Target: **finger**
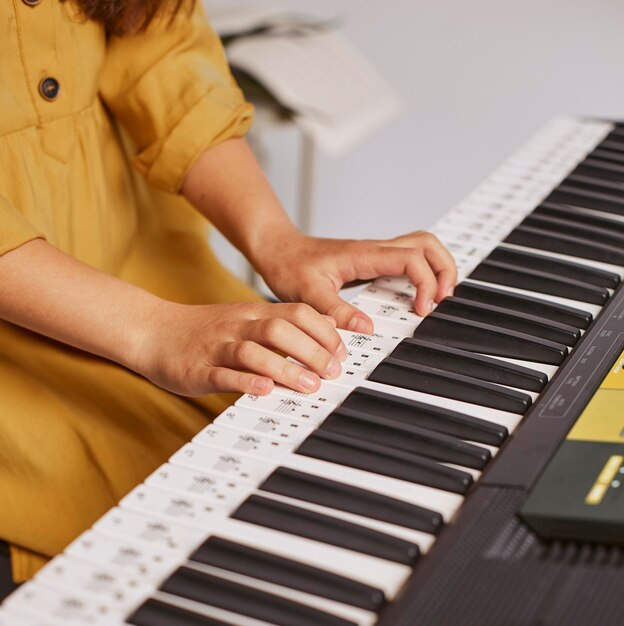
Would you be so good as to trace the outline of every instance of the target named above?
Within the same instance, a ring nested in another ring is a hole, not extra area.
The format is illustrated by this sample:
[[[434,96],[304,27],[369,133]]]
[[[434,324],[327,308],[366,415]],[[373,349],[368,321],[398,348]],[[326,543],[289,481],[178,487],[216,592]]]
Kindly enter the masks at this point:
[[[262,320],[251,322],[245,331],[246,339],[271,349],[280,351],[302,363],[318,375],[325,378],[337,378],[341,372],[340,362],[337,356],[331,353],[308,334],[288,321],[281,318],[274,318],[267,320]]]
[[[202,395],[213,392],[232,392],[247,393],[255,395],[267,395],[272,390],[274,385],[273,381],[270,377],[260,376],[254,373],[243,372],[223,367],[209,367],[206,372],[205,382],[206,388],[198,395]]]
[[[421,255],[414,255],[407,264],[406,272],[411,282],[416,289],[416,295],[414,303],[414,308],[417,314],[423,317],[431,313],[438,288],[437,278],[429,264]]]
[[[311,337],[328,351],[337,357],[341,361],[345,359],[347,355],[347,351],[339,335],[336,331],[336,324],[329,322],[330,316],[321,314],[308,304],[299,303],[279,305],[280,315],[295,326]]]
[[[316,309],[325,315],[331,316],[336,322],[338,327],[359,333],[370,334],[374,333],[374,326],[372,321],[368,316],[352,305],[349,304],[337,295],[329,285],[323,289],[320,285],[315,285],[305,290],[304,295],[306,301]],[[346,358],[346,349],[344,357]]]
[[[252,341],[241,341],[228,344],[222,356],[224,363],[233,368],[244,369],[271,379],[292,389],[306,393],[310,393],[319,389],[321,380],[318,375]]]
[[[431,243],[425,250],[425,257],[437,278],[437,284],[436,301],[438,302],[447,297],[452,295],[455,286],[457,282],[457,270],[455,262],[449,251],[434,237]]]
[[[420,242],[418,247],[407,247],[403,245],[391,245],[385,246],[375,245],[368,250],[365,258],[359,260],[356,270],[358,274],[368,277],[374,277],[383,275],[394,276],[407,275],[417,291],[414,306],[416,313],[421,316],[426,316],[431,312],[438,289],[438,283],[435,273],[424,255],[424,246],[421,235],[419,238],[412,237],[414,245]]]
[[[396,238],[389,242],[389,245],[401,248],[411,248],[413,254],[421,254],[429,265],[436,278],[436,287],[433,299],[438,302],[453,294],[453,290],[457,282],[457,270],[453,257],[438,238],[432,233],[424,232],[416,232]],[[429,296],[428,286],[423,289]],[[421,305],[414,304],[416,308]],[[424,273],[429,277],[429,272]],[[429,308],[427,303],[424,308]]]

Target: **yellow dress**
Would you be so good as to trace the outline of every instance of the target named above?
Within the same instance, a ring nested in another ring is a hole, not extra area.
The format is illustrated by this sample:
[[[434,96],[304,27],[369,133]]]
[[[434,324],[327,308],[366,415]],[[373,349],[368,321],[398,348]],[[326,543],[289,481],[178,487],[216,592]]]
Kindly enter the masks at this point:
[[[33,7],[21,0],[4,0],[0,5],[0,255],[38,236],[88,264],[180,303],[207,303],[256,299],[256,295],[221,268],[207,245],[207,222],[178,195],[181,182],[194,160],[211,145],[245,133],[251,121],[251,111],[229,74],[221,45],[208,25],[198,2],[192,15],[182,10],[173,22],[162,19],[143,34],[122,39],[106,37],[101,25],[83,20],[71,2],[44,0]],[[0,321],[0,539],[10,542],[15,580],[24,580],[89,526],[232,400],[218,395],[190,401],[164,391],[122,367]]]

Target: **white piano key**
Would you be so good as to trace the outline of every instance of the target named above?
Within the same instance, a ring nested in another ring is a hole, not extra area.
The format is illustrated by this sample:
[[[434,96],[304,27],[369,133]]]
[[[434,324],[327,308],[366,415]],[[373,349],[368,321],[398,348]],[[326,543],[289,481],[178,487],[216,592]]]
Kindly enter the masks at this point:
[[[234,406],[227,409],[214,420],[214,424],[258,434],[278,440],[299,443],[315,430],[313,426],[298,420]],[[343,362],[343,370],[345,366]]]
[[[467,443],[487,449],[493,457],[499,452],[499,448],[493,445],[485,444],[483,443],[470,440],[462,440]]]
[[[373,626],[378,616],[372,612],[308,593],[234,572],[211,566],[197,563],[186,565],[192,569],[261,591],[302,604],[353,622],[359,626]]]
[[[307,394],[276,384],[272,392],[272,394],[290,399],[299,400],[305,400],[316,405],[328,407],[334,407],[341,403],[346,396],[345,390],[341,387],[336,386],[330,387],[326,386],[327,380],[323,380],[320,389],[313,393]]]
[[[48,616],[39,616],[25,613],[13,610],[4,610],[0,609],[0,626],[63,626],[63,622],[53,619]]]
[[[203,531],[197,531],[161,518],[118,507],[116,507],[110,511],[94,525],[93,529],[102,534],[115,536],[120,539],[136,541],[174,552],[181,558],[195,549],[205,540],[207,534]],[[248,493],[253,489],[248,486],[244,485]]]
[[[441,463],[441,464],[454,469],[470,474],[475,482],[479,480],[482,474],[481,470],[472,469],[474,468],[469,468],[455,464],[451,463]]]
[[[324,384],[329,383],[333,385],[341,386],[351,390],[357,386],[361,381],[366,379],[370,372],[361,369],[353,368],[344,369],[339,377],[330,381],[324,381]]]
[[[500,214],[496,217],[482,217],[471,215],[466,211],[455,211],[451,212],[436,224],[442,231],[446,228],[453,230],[462,230],[479,233],[485,236],[494,238],[499,241],[502,239],[526,217],[526,212],[524,211],[511,214]]]
[[[386,356],[374,355],[369,353],[361,352],[357,350],[349,350],[347,358],[342,363],[342,368],[359,369],[369,372],[373,370]]]
[[[156,584],[175,567],[180,563],[180,556],[177,552],[147,545],[103,534],[98,531],[88,530],[66,548],[65,553],[70,557],[112,570],[130,578],[137,577],[144,581]]]
[[[548,377],[549,381],[559,368],[558,366],[538,363],[533,362],[529,361],[521,360],[504,357],[497,356],[496,358],[503,361],[513,364],[528,368],[544,373]],[[484,354],[481,356],[489,356]]]
[[[440,240],[444,244],[454,242],[465,244],[478,246],[485,251],[500,243],[500,237],[489,236],[489,237],[477,232],[473,232],[463,231],[459,228],[449,224],[445,224],[444,226],[434,227],[431,230]]]
[[[317,402],[306,399],[305,395],[290,397],[271,393],[265,396],[258,396],[250,394],[245,394],[238,399],[235,405],[237,407],[249,409],[267,414],[287,417],[309,423],[314,426],[322,422],[329,413],[339,403]]]
[[[184,466],[202,471],[223,475],[234,480],[241,481],[254,485],[265,479],[276,468],[276,463],[269,462],[241,454],[237,454],[218,449],[192,443],[184,446],[169,459],[171,464]]]
[[[212,474],[168,463],[161,466],[147,478],[144,484],[182,494],[187,494],[217,504],[224,501],[231,501],[240,500],[248,494],[250,488],[249,483],[225,477],[217,474]],[[174,541],[179,544],[177,536]]]
[[[405,332],[410,333],[421,322],[423,318],[415,313],[412,306],[397,303],[383,302],[373,299],[366,298],[365,293],[360,297],[353,299],[351,303],[376,321],[381,319],[393,322],[397,324],[397,328],[405,328]]]
[[[61,555],[37,574],[36,579],[37,583],[49,588],[58,589],[62,592],[71,592],[75,591],[93,597],[93,602],[104,603],[113,608],[115,614],[123,615],[131,610],[151,594],[152,586],[137,578],[127,578],[107,569],[86,563]]]
[[[375,316],[370,316],[373,323],[375,332],[385,335],[395,335],[403,337],[412,335],[418,324],[407,324],[400,322],[396,322],[387,318]]]
[[[148,515],[163,516],[180,524],[189,525],[200,530],[209,526],[215,516],[226,516],[236,509],[249,494],[254,492],[253,488],[240,500],[232,500],[223,502],[218,506],[214,506],[202,499],[183,494],[174,493],[145,485],[139,485],[123,498],[120,503],[121,509],[134,511]]]
[[[293,440],[285,441],[277,441],[273,438],[258,434],[245,432],[218,424],[211,424],[200,431],[192,440],[193,443],[204,445],[234,452],[270,458],[274,456],[280,456],[291,451],[302,442]]]
[[[388,336],[376,334],[370,335],[337,329],[338,334],[339,334],[348,350],[353,349],[374,354],[379,354],[386,355],[394,349],[398,343],[402,340],[403,336]]]
[[[602,308],[601,306],[592,304],[533,291],[513,287],[496,283],[491,283],[470,278],[468,282],[478,285],[494,288],[500,290],[527,296],[539,299],[556,304],[560,304],[590,313],[595,316],[599,313]]]
[[[372,284],[361,291],[358,295],[359,298],[365,298],[395,305],[396,306],[401,307],[405,310],[413,310],[414,298],[410,295],[400,291],[377,287]]]
[[[64,590],[52,589],[35,582],[27,582],[4,601],[4,606],[14,611],[53,619],[63,624],[67,623],[94,626],[112,626],[118,624],[123,617],[123,612],[115,612],[115,608],[104,602],[95,601],[88,595],[71,590]]]

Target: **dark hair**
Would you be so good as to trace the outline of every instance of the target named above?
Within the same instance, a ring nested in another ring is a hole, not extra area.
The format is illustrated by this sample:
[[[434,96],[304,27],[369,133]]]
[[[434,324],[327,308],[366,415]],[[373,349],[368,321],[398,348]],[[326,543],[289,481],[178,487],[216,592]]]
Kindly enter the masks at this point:
[[[196,0],[73,0],[85,17],[102,23],[110,34],[121,36],[138,32],[145,30],[156,16],[165,11],[172,19],[184,5],[188,5],[190,11]]]

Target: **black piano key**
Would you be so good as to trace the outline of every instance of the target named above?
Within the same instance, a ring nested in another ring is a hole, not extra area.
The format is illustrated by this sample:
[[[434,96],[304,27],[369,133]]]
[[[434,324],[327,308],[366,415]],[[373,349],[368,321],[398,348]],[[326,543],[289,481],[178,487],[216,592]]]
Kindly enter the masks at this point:
[[[617,152],[624,152],[624,137],[615,131],[612,131],[598,144],[597,149],[602,149],[613,150]]]
[[[599,145],[597,149],[591,154],[595,156],[596,152],[601,151],[599,152],[606,151],[613,153],[624,154],[624,144],[618,141],[612,140],[603,140]]]
[[[572,174],[576,174],[617,182],[624,183],[624,166],[620,164],[604,161],[598,158],[594,158],[588,157],[573,170]]]
[[[624,248],[594,241],[590,239],[569,235],[555,233],[545,229],[528,226],[518,226],[506,237],[505,242],[572,256],[618,265],[624,265]]]
[[[620,284],[620,276],[616,273],[596,268],[579,263],[558,259],[543,255],[510,248],[498,247],[490,253],[487,258],[491,260],[510,264],[521,268],[546,272],[564,278],[570,278],[583,281],[601,287],[614,289]],[[523,223],[530,225],[544,224],[546,220],[551,223],[554,230],[558,230],[561,225],[560,232],[565,232],[565,224],[573,224],[567,220],[536,215],[528,217]],[[622,234],[622,243],[624,246],[624,234]],[[586,225],[581,225],[582,229]]]
[[[581,281],[570,279],[563,279],[548,273],[535,270],[520,269],[510,264],[484,260],[472,272],[469,277],[475,280],[532,291],[599,305],[604,305],[610,297],[607,289],[595,286]]]
[[[257,495],[252,495],[232,514],[233,518],[276,530],[391,561],[413,566],[419,555],[418,546],[402,539],[356,524]]]
[[[401,526],[437,535],[444,522],[441,514],[404,501],[360,488],[284,467],[278,467],[257,489],[290,497]]]
[[[466,282],[462,282],[455,286],[454,295],[473,301],[496,305],[530,315],[534,315],[573,326],[585,330],[593,320],[591,313],[563,305],[525,295],[510,292],[492,287]]]
[[[582,189],[576,185],[563,183],[554,190],[544,200],[548,202],[562,203],[614,214],[624,215],[624,199],[610,193],[599,192]]]
[[[379,611],[385,602],[385,596],[382,590],[342,576],[327,570],[318,568],[230,541],[221,537],[211,536],[191,555],[190,560],[304,592],[371,611]]]
[[[362,387],[357,387],[343,402],[339,408],[349,409],[373,417],[382,417],[393,422],[419,426],[455,437],[496,446],[500,446],[508,436],[508,432],[505,427],[482,419],[440,407]]]
[[[531,404],[531,397],[524,393],[461,374],[447,372],[431,367],[389,357],[385,359],[372,371],[368,378],[372,381],[430,394],[519,414],[524,414]]]
[[[427,430],[417,426],[397,423],[382,417],[370,417],[349,409],[339,407],[330,414],[319,428],[320,432],[332,431],[354,439],[359,439],[394,449],[416,454],[439,461],[482,470],[492,457],[488,449],[447,435]]]
[[[230,624],[189,611],[166,603],[155,599],[148,599],[126,619],[124,623],[131,624],[135,626],[232,626]]]
[[[591,153],[591,159],[597,159],[604,163],[619,165],[620,164],[624,164],[624,154],[620,151],[615,151],[607,149],[600,147],[596,149]]]
[[[566,185],[571,185],[576,188],[591,192],[610,194],[618,198],[624,198],[624,187],[620,183],[599,178],[584,175],[576,173],[570,173],[562,183]]]
[[[182,566],[160,585],[159,589],[164,592],[200,603],[281,626],[349,626],[353,626],[353,622],[344,619],[296,602],[197,570]]]
[[[414,333],[415,338],[485,354],[554,365],[560,365],[568,354],[568,350],[565,346],[543,339],[537,339],[529,335],[506,329],[502,329],[489,325],[440,314],[434,311],[421,322]]]
[[[295,451],[299,454],[407,481],[461,494],[465,493],[472,483],[472,475],[456,468],[448,467],[425,457],[359,439],[350,438],[338,433],[326,430],[317,430],[304,441]]]
[[[569,346],[575,345],[581,335],[577,328],[535,316],[531,316],[493,305],[473,302],[456,297],[451,297],[442,301],[436,310],[440,313],[487,324],[502,328],[506,328],[527,334],[535,337],[539,337]]]
[[[532,215],[545,215],[561,219],[580,224],[585,224],[602,228],[619,234],[624,236],[624,221],[620,221],[594,212],[587,211],[574,207],[549,203],[543,203],[535,208]]]
[[[536,392],[540,392],[548,381],[546,374],[532,369],[496,359],[446,346],[421,341],[411,338],[406,338],[400,342],[389,356],[411,362],[429,366],[495,383]]]

